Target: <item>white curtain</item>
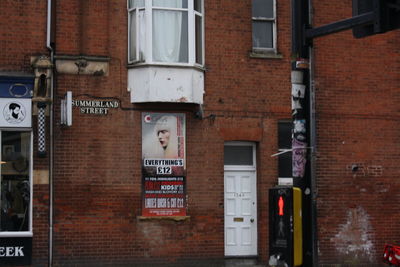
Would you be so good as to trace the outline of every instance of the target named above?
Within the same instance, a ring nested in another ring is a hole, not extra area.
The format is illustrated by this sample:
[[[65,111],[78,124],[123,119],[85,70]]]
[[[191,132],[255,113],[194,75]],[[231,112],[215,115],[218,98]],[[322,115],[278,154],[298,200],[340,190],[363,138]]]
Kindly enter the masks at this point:
[[[161,62],[179,62],[180,50],[181,50],[182,20],[182,11],[175,11],[161,10],[155,9],[153,12],[153,60]],[[153,0],[153,7],[165,7],[182,8],[182,0]]]
[[[136,41],[137,43],[136,36],[136,21],[135,17],[136,15],[136,11],[131,11],[129,14],[130,23],[129,27],[130,27],[129,37],[130,51],[129,58],[131,61],[135,61],[137,59],[136,50]]]
[[[144,61],[145,59],[145,50],[144,52],[146,41],[146,36],[145,32],[146,28],[146,25],[145,20],[146,22],[145,16],[145,12],[144,10],[140,10],[139,13],[139,41],[138,39],[139,45],[139,51],[138,60],[140,61]]]
[[[129,0],[129,8],[140,7],[144,7],[144,0]]]
[[[145,14],[143,9],[141,10],[137,10],[131,11],[129,15],[130,17],[130,53],[129,57],[131,61],[143,61],[145,60],[144,55],[145,55],[144,51],[145,43]],[[138,24],[140,25],[136,25],[136,14],[138,11]],[[139,46],[139,53],[137,56],[137,46]],[[137,39],[137,31],[139,31],[139,35]]]
[[[153,0],[153,7],[161,7],[178,8],[187,8],[187,0]]]

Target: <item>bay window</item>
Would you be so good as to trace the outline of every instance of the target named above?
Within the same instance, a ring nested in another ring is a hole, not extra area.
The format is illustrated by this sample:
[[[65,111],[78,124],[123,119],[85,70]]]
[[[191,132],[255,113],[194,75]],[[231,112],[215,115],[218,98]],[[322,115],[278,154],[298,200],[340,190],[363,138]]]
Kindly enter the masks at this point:
[[[203,104],[204,90],[204,0],[127,0],[128,14],[128,89],[131,93],[131,103],[163,102],[176,103],[188,103]]]
[[[191,65],[203,65],[203,0],[128,0],[128,63],[133,64],[144,63],[148,64]]]

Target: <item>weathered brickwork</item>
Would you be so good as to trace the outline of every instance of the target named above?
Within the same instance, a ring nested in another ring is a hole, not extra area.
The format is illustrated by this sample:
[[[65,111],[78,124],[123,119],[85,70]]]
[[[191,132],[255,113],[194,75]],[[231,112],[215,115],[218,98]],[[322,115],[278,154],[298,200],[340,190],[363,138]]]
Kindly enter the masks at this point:
[[[399,111],[397,107],[400,77],[399,50],[400,34],[399,30],[362,39],[354,39],[351,30],[320,38],[315,40],[315,80],[318,146],[317,163],[319,264],[343,264],[343,266],[370,266],[380,263],[385,243],[399,244],[400,226],[396,223],[397,217],[396,204],[399,200],[398,161],[398,133]],[[314,21],[316,26],[351,17],[351,1],[314,1]]]
[[[53,261],[55,266],[137,266],[141,264],[179,265],[202,261],[221,265],[224,257],[224,141],[250,141],[256,143],[257,185],[258,261],[268,263],[268,189],[277,184],[277,159],[270,156],[278,151],[277,121],[291,118],[291,51],[290,1],[277,1],[277,49],[282,58],[256,58],[250,56],[252,45],[251,18],[251,1],[205,0],[205,76],[204,119],[195,118],[195,104],[132,104],[127,89],[127,20],[126,1],[122,0],[56,1],[55,56],[87,56],[104,59],[109,65],[108,75],[102,76],[55,72],[54,101],[54,165],[53,174],[54,196]],[[397,243],[400,235],[396,205],[399,201],[398,160],[399,156],[397,123],[400,116],[397,106],[400,80],[400,35],[398,31],[358,40],[348,31],[317,39],[314,43],[314,65],[317,121],[317,198],[319,266],[371,266],[379,264],[384,243]],[[141,115],[144,111],[186,113],[187,205],[188,220],[144,220],[140,218],[142,205],[142,140]],[[46,46],[46,28],[47,10],[46,1],[20,1],[0,0],[0,73],[32,73],[30,57],[36,55],[51,55]],[[49,182],[45,178],[49,168],[48,158],[39,160],[34,153],[33,171],[38,174],[33,189],[33,266],[44,266],[48,264],[49,232]],[[120,108],[110,110],[106,116],[80,113],[79,108],[73,108],[73,124],[70,128],[60,125],[60,103],[67,91],[72,91],[74,99],[111,99],[120,101]],[[321,25],[351,16],[351,1],[325,1],[314,1],[314,26]],[[37,148],[36,125],[33,125],[34,152]]]
[[[46,24],[46,5],[45,1],[13,1],[3,0],[0,5],[0,72],[5,73],[15,73],[32,74],[30,63],[31,56],[47,53],[45,42],[46,38],[45,26]],[[33,204],[33,225],[34,238],[33,245],[33,263],[43,266],[47,264],[48,260],[48,234],[49,230],[48,225],[49,198],[48,181],[43,184],[38,183],[33,186],[34,195]],[[35,169],[41,171],[48,170],[48,159],[42,159],[34,158],[34,163]],[[36,115],[33,120],[33,132],[37,132],[36,127]],[[36,141],[34,147],[34,151],[37,151]]]
[[[256,59],[249,56],[251,49],[251,2],[243,2],[233,5],[227,1],[205,1],[206,67],[204,110],[206,119],[200,120],[194,116],[194,105],[132,105],[127,87],[127,14],[125,1],[57,1],[56,15],[55,55],[106,57],[109,63],[109,76],[96,76],[56,73],[55,83],[54,156],[54,219],[53,260],[55,265],[66,266],[73,264],[122,264],[191,262],[195,259],[219,262],[224,259],[224,184],[223,155],[224,141],[240,140],[257,142],[259,253],[261,261],[267,260],[267,189],[276,183],[276,160],[270,157],[277,149],[277,120],[290,117],[289,44],[289,7],[287,3],[280,4],[278,11],[279,22],[278,47],[283,59]],[[140,220],[141,206],[141,111],[158,111],[187,113],[187,189],[188,201],[187,212],[191,219],[180,222],[165,220]],[[1,71],[25,72],[32,73],[29,63],[30,55],[49,54],[45,46],[46,4],[42,1],[6,1],[1,10],[8,15],[1,18],[2,25],[13,21],[8,30],[2,30],[1,39],[4,53],[0,60]],[[73,127],[60,126],[60,102],[67,90],[73,91],[73,99],[109,97],[117,98],[123,108],[110,110],[107,116],[81,114],[78,109],[73,109]],[[48,256],[48,188],[45,183],[34,186],[34,245],[33,264],[45,264]],[[45,160],[35,159],[34,170],[48,167]]]

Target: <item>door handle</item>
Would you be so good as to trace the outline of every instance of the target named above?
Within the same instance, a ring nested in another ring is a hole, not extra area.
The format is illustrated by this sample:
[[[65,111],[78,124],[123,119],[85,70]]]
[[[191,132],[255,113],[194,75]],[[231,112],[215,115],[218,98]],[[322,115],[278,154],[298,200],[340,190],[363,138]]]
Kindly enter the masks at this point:
[[[250,222],[253,223],[254,221],[253,217],[251,220],[250,218]]]

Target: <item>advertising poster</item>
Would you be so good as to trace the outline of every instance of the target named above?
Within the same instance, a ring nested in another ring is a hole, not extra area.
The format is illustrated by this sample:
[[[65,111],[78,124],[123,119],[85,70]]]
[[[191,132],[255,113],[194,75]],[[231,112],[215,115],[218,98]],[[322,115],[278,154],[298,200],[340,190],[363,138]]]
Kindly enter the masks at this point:
[[[186,216],[186,173],[185,150],[185,114],[173,113],[142,113],[142,173],[143,177],[142,186],[142,216]]]

